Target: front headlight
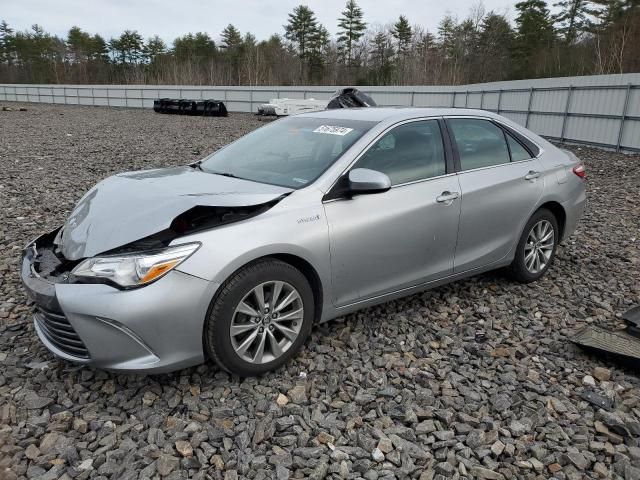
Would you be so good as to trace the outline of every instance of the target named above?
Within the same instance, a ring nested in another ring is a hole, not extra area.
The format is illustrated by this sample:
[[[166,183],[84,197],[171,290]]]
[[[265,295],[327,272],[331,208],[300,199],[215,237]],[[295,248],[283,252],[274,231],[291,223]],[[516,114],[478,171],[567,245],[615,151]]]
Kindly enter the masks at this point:
[[[160,278],[184,261],[200,247],[200,243],[190,243],[171,247],[161,250],[131,254],[96,257],[86,259],[73,269],[72,274],[79,277],[99,278],[111,281],[123,287],[142,286]]]

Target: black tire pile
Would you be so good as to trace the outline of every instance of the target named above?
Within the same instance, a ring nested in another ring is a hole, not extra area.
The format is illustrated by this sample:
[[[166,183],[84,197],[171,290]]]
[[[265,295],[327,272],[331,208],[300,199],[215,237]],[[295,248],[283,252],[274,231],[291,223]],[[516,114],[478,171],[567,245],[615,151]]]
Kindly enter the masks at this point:
[[[207,116],[224,117],[228,116],[228,112],[224,103],[218,100],[201,100],[177,99],[163,98],[155,100],[153,108],[156,113],[174,114],[198,116]]]

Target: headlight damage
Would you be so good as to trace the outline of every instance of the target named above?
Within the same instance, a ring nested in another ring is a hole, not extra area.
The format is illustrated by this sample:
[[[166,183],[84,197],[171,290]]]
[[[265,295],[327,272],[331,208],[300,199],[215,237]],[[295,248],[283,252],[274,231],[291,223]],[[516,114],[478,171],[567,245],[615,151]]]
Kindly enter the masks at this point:
[[[183,212],[174,218],[169,227],[129,243],[103,251],[94,256],[70,260],[63,252],[63,232],[66,225],[41,236],[27,245],[25,251],[28,255],[32,274],[51,283],[106,283],[121,289],[141,287],[159,279],[184,261],[200,247],[199,241],[170,246],[169,244],[184,235],[247,219],[265,212],[286,196],[282,195],[273,200],[262,204],[234,207],[197,206]]]
[[[91,279],[100,279],[112,282],[122,287],[132,287],[145,285],[160,278],[176,267],[190,256],[200,247],[201,243],[188,243],[154,251],[119,255],[110,255],[93,257],[83,261],[70,272],[77,277]]]

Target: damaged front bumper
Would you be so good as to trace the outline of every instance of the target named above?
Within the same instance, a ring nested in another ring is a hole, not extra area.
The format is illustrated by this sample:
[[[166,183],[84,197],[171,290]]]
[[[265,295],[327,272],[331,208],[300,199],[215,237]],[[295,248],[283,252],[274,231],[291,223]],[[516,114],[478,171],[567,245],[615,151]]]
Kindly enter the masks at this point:
[[[218,285],[203,279],[177,271],[172,271],[159,280],[147,286],[131,290],[121,290],[105,284],[92,284],[74,283],[69,274],[70,267],[55,264],[53,240],[57,230],[40,237],[26,247],[22,256],[21,276],[26,292],[35,304],[34,322],[35,330],[43,344],[56,355],[67,360],[110,370],[133,372],[160,373],[198,364],[204,360],[202,332],[209,305]]]

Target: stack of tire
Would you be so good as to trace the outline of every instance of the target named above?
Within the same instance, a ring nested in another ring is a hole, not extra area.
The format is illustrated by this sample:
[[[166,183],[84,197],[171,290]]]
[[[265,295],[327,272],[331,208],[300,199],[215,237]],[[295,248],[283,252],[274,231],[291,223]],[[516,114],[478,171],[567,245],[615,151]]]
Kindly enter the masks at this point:
[[[179,99],[163,98],[154,100],[153,110],[158,113],[187,115],[198,116],[209,116],[224,117],[228,116],[228,112],[224,103],[218,100],[199,100]]]

